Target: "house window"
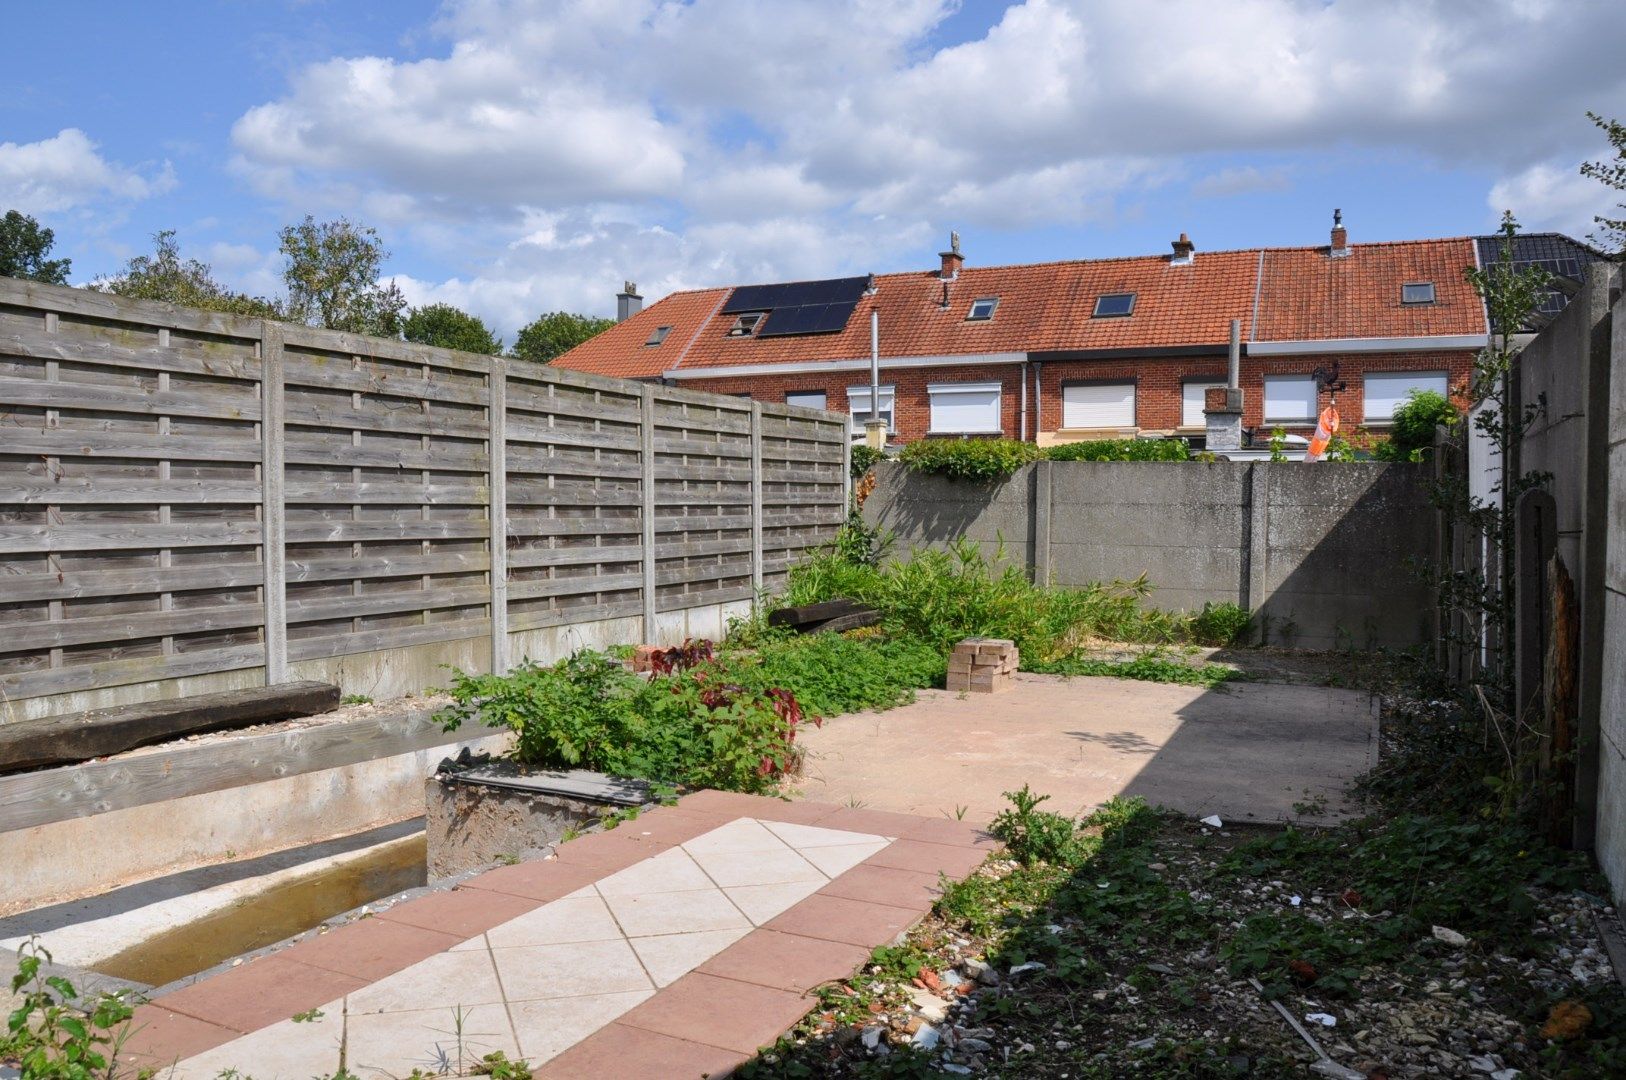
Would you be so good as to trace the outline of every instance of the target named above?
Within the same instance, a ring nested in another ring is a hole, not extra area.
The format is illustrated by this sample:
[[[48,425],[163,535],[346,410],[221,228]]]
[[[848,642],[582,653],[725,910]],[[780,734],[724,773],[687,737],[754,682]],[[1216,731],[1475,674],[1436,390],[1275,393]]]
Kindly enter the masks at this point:
[[[855,424],[861,427],[871,419],[870,408],[870,386],[848,387],[849,406]],[[878,418],[886,423],[888,432],[895,432],[894,413],[895,386],[883,385],[879,389],[879,403]]]
[[[1402,304],[1407,305],[1421,305],[1432,304],[1436,301],[1434,282],[1414,282],[1402,284]]]
[[[1115,383],[1085,383],[1063,384],[1063,429],[1122,429],[1136,427],[1136,385],[1132,382]]]
[[[1303,423],[1311,421],[1317,416],[1317,385],[1314,377],[1310,375],[1266,375],[1264,382],[1264,419],[1266,423],[1279,422]]]
[[[1001,384],[994,383],[969,383],[929,384],[927,388],[930,405],[930,432],[934,434],[1001,434]]]
[[[1397,408],[1404,404],[1413,391],[1432,391],[1447,396],[1447,374],[1442,371],[1427,372],[1372,372],[1365,375],[1363,380],[1364,402],[1364,417],[1367,422],[1387,421],[1392,419]]]
[[[824,411],[827,407],[827,393],[822,390],[796,390],[786,392],[786,404],[788,405]]]
[[[728,336],[739,337],[753,335],[765,316],[767,312],[748,312],[739,314],[728,332]]]
[[[1213,388],[1222,388],[1227,384],[1222,380],[1188,380],[1182,384],[1182,427],[1204,427],[1207,423],[1205,414],[1206,390]]]
[[[662,344],[670,332],[672,327],[668,325],[657,327],[646,342],[645,346],[658,346]]]
[[[1136,293],[1118,293],[1116,294],[1105,294],[1098,296],[1092,316],[1098,318],[1109,317],[1126,317],[1132,314],[1135,305]]]
[[[999,297],[982,297],[973,301],[967,317],[967,321],[982,321],[991,320],[998,305]]]

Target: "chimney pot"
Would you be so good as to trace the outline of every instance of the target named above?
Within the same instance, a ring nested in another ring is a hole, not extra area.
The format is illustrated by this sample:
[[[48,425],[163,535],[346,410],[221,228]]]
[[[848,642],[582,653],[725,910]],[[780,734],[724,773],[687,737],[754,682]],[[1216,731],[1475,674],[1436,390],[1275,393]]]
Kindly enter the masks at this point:
[[[629,281],[625,281],[623,291],[617,294],[617,322],[624,321],[641,311],[643,297],[638,294],[636,283]]]
[[[1335,209],[1330,239],[1329,256],[1336,258],[1348,255],[1347,230],[1343,223],[1341,209]]]
[[[964,263],[964,257],[960,247],[960,237],[958,232],[950,232],[951,241],[949,250],[940,253],[941,263],[940,278],[945,281],[951,281],[956,279],[960,270]]]
[[[1194,260],[1195,245],[1183,231],[1177,240],[1171,243],[1173,253],[1170,263],[1177,264],[1188,264]]]

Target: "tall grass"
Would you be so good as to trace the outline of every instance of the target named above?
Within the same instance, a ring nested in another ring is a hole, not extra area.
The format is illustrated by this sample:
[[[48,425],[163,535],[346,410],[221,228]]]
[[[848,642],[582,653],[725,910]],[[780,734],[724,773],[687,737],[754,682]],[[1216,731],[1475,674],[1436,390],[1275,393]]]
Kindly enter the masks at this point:
[[[960,540],[943,549],[917,549],[906,559],[892,559],[877,566],[857,565],[834,553],[822,554],[792,570],[785,602],[796,606],[844,596],[875,606],[882,612],[884,625],[891,633],[918,638],[944,650],[967,636],[1001,637],[1015,641],[1025,660],[1044,662],[1062,658],[1094,640],[1143,643],[1170,643],[1195,639],[1193,616],[1150,609],[1142,604],[1152,588],[1145,578],[1073,589],[1036,586],[1022,568],[1006,560],[1002,546],[991,558],[974,542]]]

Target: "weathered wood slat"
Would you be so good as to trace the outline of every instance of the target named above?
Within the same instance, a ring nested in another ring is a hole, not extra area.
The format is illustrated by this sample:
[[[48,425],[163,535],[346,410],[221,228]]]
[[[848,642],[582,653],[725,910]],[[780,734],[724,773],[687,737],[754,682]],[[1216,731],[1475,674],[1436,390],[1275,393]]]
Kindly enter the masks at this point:
[[[538,580],[509,580],[509,595],[511,600],[518,600],[567,595],[592,595],[598,593],[636,589],[640,587],[643,577],[641,569],[625,573],[605,575],[584,575]]]
[[[118,760],[45,770],[0,778],[0,831],[15,830],[309,773],[484,737],[497,732],[479,725],[466,725],[457,733],[447,733],[431,719],[434,711],[425,707],[401,714],[368,717],[275,733],[224,737],[210,744],[157,751]]]
[[[121,550],[260,544],[261,528],[257,522],[240,522],[185,522],[165,524],[130,523],[111,523],[103,525],[77,524],[0,525],[0,554],[52,551]]]
[[[559,610],[510,611],[510,633],[556,626],[636,616],[643,612],[642,600],[627,600],[611,603],[595,603],[588,608],[577,607]],[[521,655],[522,650],[516,650],[515,656]]]
[[[484,584],[476,586],[409,590],[307,600],[291,598],[288,605],[288,619],[291,624],[354,618],[376,615],[484,605],[490,596]]]
[[[575,547],[546,549],[516,548],[510,550],[508,561],[511,568],[526,568],[591,564],[613,564],[639,561],[642,555],[641,544],[626,545],[608,545],[596,547]]]
[[[260,416],[260,403],[252,393],[235,393],[176,390],[163,391],[132,387],[101,387],[86,383],[49,382],[43,379],[0,377],[0,404],[44,407],[68,410],[89,410],[154,415],[207,417],[237,420],[257,420]]]
[[[480,551],[442,553],[426,555],[371,555],[326,559],[295,558],[287,561],[287,581],[304,582],[334,580],[355,580],[362,581],[428,575],[484,572],[489,567],[487,553]]]
[[[376,357],[396,361],[419,364],[482,376],[489,372],[491,358],[469,353],[421,345],[396,339],[380,338],[295,324],[283,324],[286,344],[296,349],[331,354],[336,362],[342,362],[350,356]]]
[[[306,681],[125,705],[82,713],[0,724],[0,773],[85,761],[196,733],[243,727],[318,714],[336,709],[340,700],[339,687],[327,683]]]
[[[87,570],[60,573],[0,576],[0,602],[19,602],[117,596],[138,596],[222,589],[253,587],[261,583],[264,571],[258,562],[229,565],[134,569]]]
[[[263,646],[257,643],[189,652],[106,661],[55,668],[46,668],[0,675],[0,694],[13,699],[71,692],[103,687],[153,682],[201,674],[257,667],[263,663]]]
[[[657,610],[663,612],[681,610],[688,608],[727,603],[740,600],[750,600],[755,596],[748,580],[744,585],[736,587],[730,586],[700,590],[691,590],[683,593],[661,597],[657,602]]]
[[[484,483],[452,484],[423,484],[415,479],[403,476],[400,480],[335,483],[303,482],[291,479],[286,488],[286,497],[291,504],[333,504],[337,505],[376,504],[448,506],[454,505],[483,506],[489,502],[490,490]]]
[[[203,504],[254,503],[260,500],[260,485],[252,481],[202,480],[64,476],[56,481],[0,482],[0,503],[19,503],[25,505],[126,504]]]
[[[475,638],[485,638],[489,633],[489,618],[440,621],[427,624],[412,624],[334,635],[292,638],[287,648],[290,661],[330,658],[337,656],[409,647],[420,644],[447,642]]]
[[[443,520],[363,521],[291,522],[286,527],[287,543],[295,544],[423,539],[466,539],[483,538],[488,534],[484,520],[447,521]]]
[[[77,315],[136,324],[146,327],[166,327],[221,336],[258,339],[262,320],[238,315],[188,308],[163,302],[130,299],[98,291],[51,285],[20,279],[6,279],[0,299],[6,303],[70,315]]]
[[[263,608],[258,602],[231,606],[171,611],[158,611],[8,624],[3,634],[4,649],[17,651],[67,647],[105,642],[123,642],[177,635],[227,631],[261,626]]]
[[[219,461],[260,462],[261,447],[250,426],[245,425],[243,438],[170,434],[163,435],[121,431],[55,430],[47,431],[8,427],[0,447],[0,454],[23,454],[33,456],[65,457],[166,459],[176,461],[214,462]]]
[[[752,491],[747,490],[718,491],[702,489],[676,490],[666,487],[657,486],[655,496],[656,506],[685,506],[750,505],[753,501]]]
[[[692,455],[718,458],[724,461],[735,460],[744,463],[744,467],[749,471],[750,457],[749,439],[731,439],[727,441],[715,441],[671,435],[657,429],[654,449],[657,454],[678,455]]]
[[[485,438],[486,430],[483,420],[459,419],[443,414],[426,413],[416,408],[405,408],[373,413],[342,407],[321,405],[295,400],[288,403],[286,413],[288,423],[304,426],[336,429],[347,432],[354,430],[399,434],[422,434],[480,439]]]
[[[421,400],[479,406],[486,402],[487,392],[483,387],[474,387],[433,377],[426,379],[419,375],[354,368],[352,364],[313,357],[308,354],[292,352],[286,354],[286,382],[289,387],[313,387],[325,389],[340,389],[415,402]]]
[[[8,328],[0,331],[0,355],[22,356],[35,359],[92,364],[147,373],[165,372],[257,381],[260,377],[261,365],[259,359],[248,354],[238,357],[223,355],[222,350],[183,345],[157,346],[133,346],[110,341],[73,336],[69,333],[53,334],[37,331]]]
[[[445,447],[434,447],[427,449],[405,447],[386,449],[364,445],[357,447],[346,446],[319,447],[300,442],[297,437],[288,442],[285,460],[290,464],[311,464],[327,466],[372,467],[466,472],[484,474],[488,471],[489,463],[483,452],[457,452]]]
[[[510,410],[508,436],[511,443],[525,443],[575,447],[597,450],[606,449],[633,451],[638,450],[638,437],[635,429],[626,432],[614,431],[588,431],[548,426],[525,414],[515,414]]]

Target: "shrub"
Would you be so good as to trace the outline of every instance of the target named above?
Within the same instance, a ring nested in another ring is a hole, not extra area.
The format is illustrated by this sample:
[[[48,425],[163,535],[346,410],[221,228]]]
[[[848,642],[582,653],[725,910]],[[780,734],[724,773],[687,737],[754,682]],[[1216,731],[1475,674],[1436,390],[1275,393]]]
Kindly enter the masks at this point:
[[[1078,843],[1077,826],[1073,819],[1052,812],[1037,810],[1038,806],[1049,799],[1048,795],[1034,795],[1027,784],[1018,791],[1003,793],[1013,807],[1003,811],[990,823],[990,832],[1004,843],[1010,855],[1024,866],[1031,866],[1036,863],[1066,864],[1074,853]]]
[[[863,444],[854,444],[851,449],[850,473],[854,480],[861,478],[878,462],[885,459],[885,451],[878,450]]]
[[[1245,608],[1233,602],[1206,602],[1201,610],[1190,618],[1189,631],[1191,640],[1199,644],[1213,646],[1225,646],[1237,643],[1245,636],[1251,623],[1251,615]]]
[[[1037,459],[1041,453],[1034,444],[1008,439],[935,440],[929,439],[910,443],[903,448],[898,459],[912,471],[941,474],[955,479],[990,480],[1008,477],[1019,468]]]
[[[942,651],[916,638],[854,637],[830,632],[796,636],[782,632],[776,637],[760,641],[754,653],[724,650],[720,675],[728,681],[759,689],[782,688],[794,694],[808,717],[824,718],[858,710],[890,708],[913,701],[916,689],[942,684],[947,665]]]
[[[1095,440],[1064,444],[1048,448],[1044,453],[1045,458],[1056,461],[1187,461],[1191,454],[1186,440],[1178,438],[1156,439],[1130,439]]]
[[[1460,418],[1457,408],[1446,396],[1432,390],[1413,390],[1405,402],[1395,410],[1388,440],[1378,444],[1374,451],[1374,457],[1386,461],[1421,461],[1425,450],[1433,448],[1436,425],[1452,426]]]

